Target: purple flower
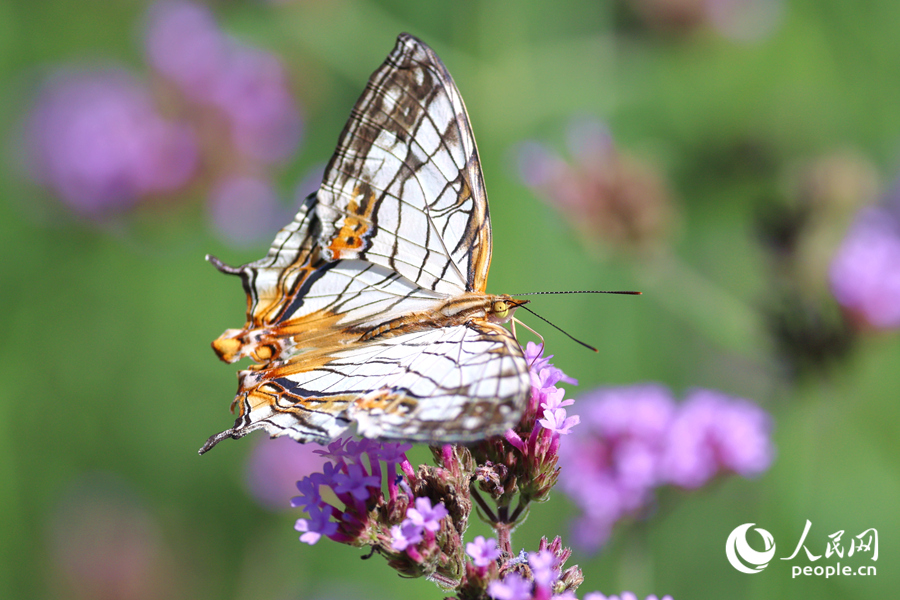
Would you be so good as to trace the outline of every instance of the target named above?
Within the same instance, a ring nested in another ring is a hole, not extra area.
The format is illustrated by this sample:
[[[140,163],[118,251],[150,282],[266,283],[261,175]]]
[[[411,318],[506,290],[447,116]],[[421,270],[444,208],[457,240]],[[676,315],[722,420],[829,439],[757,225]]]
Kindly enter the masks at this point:
[[[334,485],[333,488],[336,494],[350,493],[356,500],[364,500],[368,499],[370,494],[367,487],[380,487],[380,478],[373,475],[368,475],[361,465],[357,464],[349,464],[347,467],[347,473],[336,473],[333,478]]]
[[[573,399],[563,400],[565,394],[565,390],[556,388],[552,391],[545,392],[541,406],[545,412],[548,411],[552,411],[575,403]]]
[[[373,456],[377,459],[389,464],[402,462],[407,460],[406,454],[413,446],[407,443],[388,443],[381,444],[381,445],[373,451]]]
[[[529,370],[532,381],[532,386],[539,389],[552,388],[560,381],[577,386],[577,380],[566,375],[562,371],[551,364],[549,362],[553,355],[543,356],[544,347],[543,344],[538,345],[532,342],[527,342],[525,350],[525,357],[530,366]]]
[[[497,600],[530,600],[532,596],[532,583],[526,580],[517,573],[511,572],[506,575],[502,581],[498,580],[491,581],[488,585],[487,590],[488,595]]]
[[[768,468],[773,455],[769,433],[770,426],[767,414],[751,403],[708,390],[694,390],[682,405],[677,406],[668,390],[656,383],[598,390],[578,400],[585,421],[561,448],[560,488],[581,508],[582,513],[573,527],[574,542],[586,550],[596,550],[605,542],[617,521],[638,511],[652,500],[654,488],[667,483],[692,488],[702,485],[720,471],[731,471],[746,476],[758,474]]]
[[[746,401],[730,397],[715,391],[699,389],[692,392],[686,400],[670,427],[666,440],[666,446],[661,465],[661,476],[666,481],[682,487],[693,488],[702,486],[720,470],[729,470],[744,476],[753,476],[765,471],[771,463],[774,453],[770,440],[771,425],[768,415],[758,407]]]
[[[422,541],[423,537],[424,529],[421,525],[417,525],[406,519],[400,525],[396,525],[391,528],[392,542],[392,550],[402,551]]]
[[[528,554],[528,563],[533,575],[535,581],[539,586],[550,587],[559,577],[559,559],[554,553],[548,550],[543,550],[539,552],[532,552]]]
[[[576,415],[568,417],[565,408],[560,408],[544,412],[544,418],[538,421],[542,426],[549,430],[563,435],[569,433],[573,427],[580,422],[580,417]]]
[[[197,162],[197,151],[192,131],[185,126],[165,120],[158,114],[148,91],[141,82],[124,70],[108,69],[93,71],[63,70],[51,77],[41,91],[25,127],[31,170],[38,181],[51,188],[72,208],[84,214],[95,215],[131,207],[144,196],[172,191],[184,185],[194,173]]]
[[[345,450],[346,443],[351,439],[337,438],[327,445],[326,449],[321,449],[314,450],[314,453],[318,454],[325,458],[340,462],[350,454]]]
[[[416,525],[430,531],[436,531],[440,529],[441,520],[449,514],[442,501],[433,507],[429,498],[424,497],[415,498],[415,507],[409,507],[407,510],[407,520]]]
[[[296,482],[296,487],[301,494],[290,499],[292,508],[303,508],[305,511],[312,507],[316,507],[322,504],[322,500],[319,491],[319,487],[323,478],[321,473],[316,473],[311,476],[307,476]]]
[[[832,261],[829,274],[832,292],[839,303],[849,310],[863,317],[868,323],[877,328],[900,328],[900,221],[885,208],[866,208],[859,213]]]
[[[337,530],[338,526],[336,522],[330,521],[330,508],[328,507],[309,509],[309,519],[298,519],[295,524],[295,530],[299,531],[303,533],[299,539],[303,542],[313,546],[323,536],[333,535]]]
[[[494,538],[484,538],[484,536],[477,536],[473,541],[466,544],[466,554],[473,559],[473,564],[478,567],[484,567],[488,566],[501,556],[501,552],[497,545],[497,540]]]

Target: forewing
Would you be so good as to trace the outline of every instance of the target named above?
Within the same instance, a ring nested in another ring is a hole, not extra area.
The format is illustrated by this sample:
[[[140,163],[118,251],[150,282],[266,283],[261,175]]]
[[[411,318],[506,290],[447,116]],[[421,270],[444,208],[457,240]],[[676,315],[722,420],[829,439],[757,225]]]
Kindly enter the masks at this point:
[[[488,208],[478,154],[465,106],[452,78],[437,55],[421,41],[407,34],[401,34],[393,51],[372,77],[354,108],[327,169],[320,190],[318,211],[322,221],[321,245],[329,258],[363,258],[391,269],[423,287],[448,294],[484,290],[491,256],[491,237]]]
[[[360,436],[377,439],[428,442],[467,442],[500,433],[518,423],[530,391],[528,367],[519,344],[505,328],[486,322],[426,330],[359,343],[337,352],[301,354],[291,363],[265,371],[241,371],[241,387],[236,401],[240,412],[233,428],[210,438],[201,453],[227,437],[237,438],[262,428],[274,437],[286,435],[298,441],[327,443],[355,422]]]

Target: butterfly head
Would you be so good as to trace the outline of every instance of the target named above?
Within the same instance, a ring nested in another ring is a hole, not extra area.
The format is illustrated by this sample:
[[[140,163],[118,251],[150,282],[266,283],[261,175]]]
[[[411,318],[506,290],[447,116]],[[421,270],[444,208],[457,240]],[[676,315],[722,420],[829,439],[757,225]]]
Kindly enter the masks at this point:
[[[516,309],[523,304],[528,303],[528,300],[520,300],[514,299],[510,296],[506,295],[497,296],[492,300],[488,316],[489,320],[496,323],[507,323],[512,317]]]

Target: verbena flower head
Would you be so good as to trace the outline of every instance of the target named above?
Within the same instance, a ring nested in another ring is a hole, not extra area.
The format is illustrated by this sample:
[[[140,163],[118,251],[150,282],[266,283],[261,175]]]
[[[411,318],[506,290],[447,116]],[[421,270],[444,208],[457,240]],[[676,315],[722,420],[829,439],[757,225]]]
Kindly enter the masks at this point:
[[[239,43],[220,30],[209,9],[198,3],[179,1],[159,3],[150,9],[146,25],[145,46],[147,57],[152,66],[173,83],[193,102],[215,108],[229,125],[233,146],[248,158],[263,163],[279,162],[291,156],[296,148],[303,129],[299,109],[292,96],[285,71],[279,59],[271,53]]]
[[[158,113],[148,90],[133,74],[121,69],[82,70],[63,69],[51,76],[41,90],[26,124],[26,142],[29,152],[29,167],[37,181],[52,189],[71,208],[84,215],[97,216],[130,208],[148,195],[170,192],[182,186],[193,176],[197,162],[197,149],[192,131],[185,124],[168,121]]]
[[[851,313],[859,317],[875,328],[900,328],[900,219],[886,208],[871,207],[861,211],[852,225],[832,261],[829,272],[832,293],[839,303]]]
[[[745,400],[734,398],[713,390],[697,389],[689,393],[669,428],[665,450],[660,467],[663,482],[686,488],[701,487],[719,472],[733,472],[746,477],[756,476],[768,469],[774,457],[774,450],[770,440],[771,422],[769,416],[757,406]]]
[[[721,472],[733,472],[745,476],[757,475],[767,469],[774,455],[770,437],[770,420],[764,411],[751,403],[710,390],[695,390],[678,406],[667,389],[655,383],[614,388],[602,388],[577,401],[585,420],[562,448],[560,486],[583,511],[572,529],[575,542],[585,550],[595,550],[604,544],[617,520],[636,514],[652,501],[655,488],[667,484],[687,488],[700,487]]]
[[[556,385],[563,383],[578,383],[548,361],[552,356],[543,356],[543,346],[529,342],[523,350],[528,363],[532,387],[530,399],[519,425],[507,431],[502,437],[491,438],[471,448],[474,459],[480,466],[475,473],[481,489],[503,505],[510,500],[518,493],[525,503],[546,499],[558,476],[557,462],[561,436],[567,436],[579,422],[579,415],[569,415],[564,407],[572,405],[573,401],[564,399],[565,391]]]
[[[324,537],[358,547],[369,546],[403,576],[427,576],[464,600],[489,597],[499,600],[577,600],[575,592],[584,579],[578,566],[564,567],[572,552],[559,539],[542,538],[537,551],[513,553],[510,532],[523,519],[530,502],[543,500],[556,481],[558,453],[562,443],[561,427],[548,427],[540,421],[566,422],[566,408],[574,404],[556,384],[573,381],[551,364],[540,346],[530,345],[524,351],[532,372],[532,396],[520,423],[503,436],[496,436],[470,447],[446,444],[431,447],[436,466],[422,465],[414,470],[405,453],[411,446],[367,440],[337,440],[314,452],[328,461],[321,472],[311,474],[296,484],[300,494],[292,499],[292,506],[306,510],[308,517],[297,520],[296,527],[305,543],[314,544]],[[463,540],[473,505],[478,505],[479,515],[494,528],[497,538],[478,537],[467,543]],[[640,432],[641,424],[620,418],[619,429]],[[339,501],[333,505],[323,498],[322,488],[330,488]],[[661,431],[659,426],[651,424],[648,431]]]

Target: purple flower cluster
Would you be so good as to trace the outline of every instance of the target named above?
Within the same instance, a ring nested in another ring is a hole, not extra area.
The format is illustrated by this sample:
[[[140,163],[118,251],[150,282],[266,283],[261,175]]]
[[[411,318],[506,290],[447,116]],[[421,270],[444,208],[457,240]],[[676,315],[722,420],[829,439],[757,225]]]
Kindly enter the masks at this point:
[[[295,529],[303,533],[299,540],[311,545],[316,543],[323,535],[340,542],[349,542],[359,538],[368,524],[370,507],[367,502],[370,498],[381,497],[382,478],[385,473],[391,501],[396,501],[398,493],[396,470],[398,465],[409,475],[412,469],[404,454],[411,446],[407,444],[380,443],[369,440],[346,440],[339,438],[323,450],[315,451],[330,460],[323,466],[323,471],[314,473],[297,482],[297,488],[301,494],[291,499],[291,505],[306,511],[310,518],[296,520]],[[338,508],[322,499],[321,491],[322,486],[330,488],[344,507]]]
[[[36,181],[52,190],[67,205],[82,215],[98,218],[132,208],[149,197],[183,191],[194,181],[209,185],[211,222],[227,241],[241,244],[268,237],[288,216],[267,178],[266,170],[294,155],[302,133],[302,119],[282,64],[275,55],[236,41],[221,30],[205,5],[185,0],[153,4],[146,20],[144,46],[151,73],[143,79],[122,69],[62,69],[45,83],[25,124],[29,169]],[[180,115],[177,120],[164,118],[163,112]]]
[[[25,126],[25,133],[30,171],[36,180],[54,191],[64,203],[82,215],[95,216],[130,208],[143,197],[170,192],[184,185],[193,175],[198,162],[198,149],[193,131],[186,123],[167,120],[157,112],[150,89],[136,77],[123,69],[109,68],[91,71],[65,68],[57,72],[44,83]]]
[[[576,600],[575,590],[583,580],[580,569],[576,566],[563,571],[562,567],[571,555],[571,550],[562,547],[560,538],[556,537],[551,543],[545,537],[541,541],[538,552],[522,553],[515,559],[506,564],[502,578],[491,581],[486,588],[487,595],[496,600],[560,600],[567,599]]]
[[[484,459],[484,464],[504,464],[502,476],[486,474],[488,469],[478,471],[479,478],[492,479],[505,479],[513,484],[515,490],[527,501],[540,501],[546,497],[555,484],[558,473],[557,465],[560,445],[560,436],[570,434],[573,427],[581,421],[579,415],[568,415],[566,407],[573,404],[574,400],[564,400],[565,391],[556,386],[560,383],[578,384],[576,380],[567,376],[549,362],[553,355],[543,356],[543,346],[529,342],[526,346],[524,354],[530,368],[532,391],[528,405],[518,427],[506,431],[503,437],[487,441],[473,449],[476,456]],[[495,496],[507,494],[511,491],[504,485],[496,486]]]
[[[651,501],[654,488],[665,484],[692,489],[702,486],[719,473],[727,471],[746,476],[761,474],[771,463],[774,452],[770,438],[771,420],[762,409],[747,401],[730,397],[712,390],[698,389],[690,392],[683,403],[677,404],[667,388],[652,383],[625,387],[600,389],[578,400],[585,422],[561,450],[561,488],[580,508],[583,513],[573,528],[576,543],[587,550],[597,550],[607,539],[615,522],[636,513]]]
[[[400,524],[391,528],[392,541],[391,548],[398,551],[413,551],[410,547],[423,541],[433,542],[434,533],[440,529],[441,521],[449,514],[442,502],[433,507],[431,500],[426,497],[420,497],[415,499],[414,505],[410,505],[407,510],[406,517]]]
[[[878,329],[891,329],[900,327],[900,219],[887,208],[871,207],[861,211],[852,225],[832,261],[829,273],[832,293],[837,300],[852,316]]]

